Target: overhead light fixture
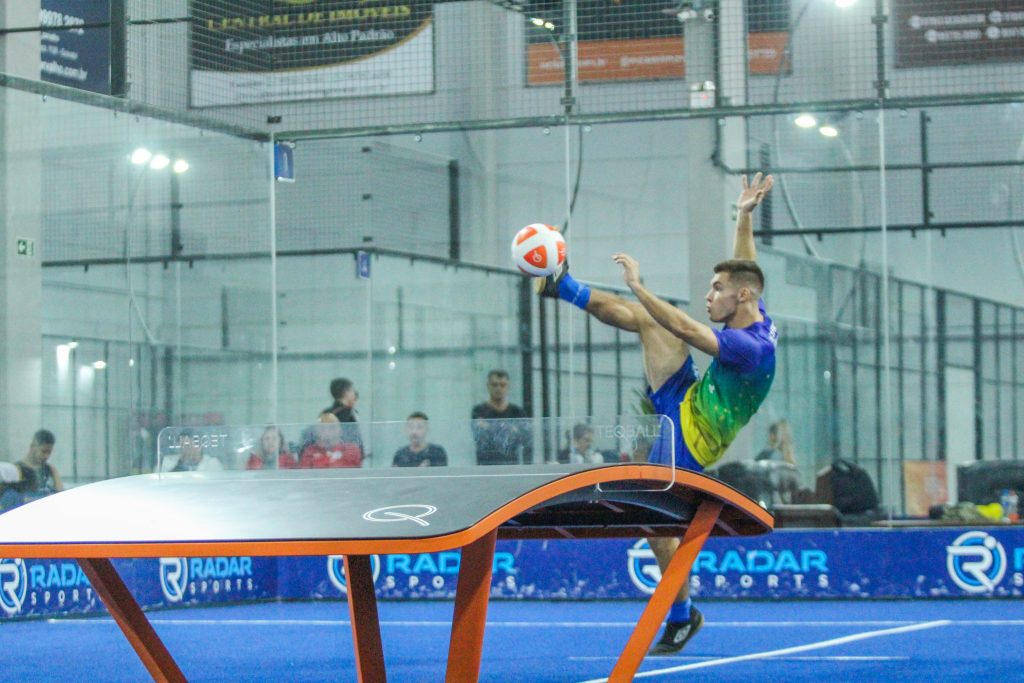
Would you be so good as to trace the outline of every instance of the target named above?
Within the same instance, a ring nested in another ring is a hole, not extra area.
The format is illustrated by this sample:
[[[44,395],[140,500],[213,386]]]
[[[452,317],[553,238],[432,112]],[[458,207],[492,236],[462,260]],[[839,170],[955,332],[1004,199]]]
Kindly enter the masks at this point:
[[[149,150],[143,147],[139,147],[133,151],[130,157],[131,162],[136,165],[141,165],[147,163],[153,156]]]
[[[103,370],[107,368],[107,364],[104,360],[98,360],[92,363],[92,367],[97,370]]]
[[[834,4],[837,8],[844,9],[848,8],[852,6],[856,3],[856,0],[834,0]]]
[[[794,121],[795,125],[802,128],[814,128],[817,124],[817,119],[813,116],[809,114],[800,114]]]
[[[831,125],[825,124],[827,125],[822,125],[819,129],[819,133],[823,136],[829,138],[833,138],[838,137],[839,133],[838,129]]]
[[[174,172],[180,174],[186,172],[190,167],[189,163],[183,159],[177,159],[174,163],[172,169]]]
[[[161,154],[157,154],[149,161],[149,167],[153,170],[160,170],[166,167],[170,164],[170,159],[165,155]]]
[[[79,343],[77,341],[73,340],[68,342],[66,346],[70,349],[74,349],[78,347]]]

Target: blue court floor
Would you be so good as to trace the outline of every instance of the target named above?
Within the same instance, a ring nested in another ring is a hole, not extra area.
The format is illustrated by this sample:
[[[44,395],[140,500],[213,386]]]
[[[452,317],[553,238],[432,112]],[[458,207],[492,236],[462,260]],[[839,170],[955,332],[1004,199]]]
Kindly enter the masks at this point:
[[[637,680],[664,681],[776,681],[828,683],[871,681],[1024,681],[1024,601],[948,601],[700,602],[706,626],[679,656],[646,659]],[[269,604],[151,612],[151,620],[190,681],[352,681],[355,674],[346,604],[337,602]],[[637,602],[529,602],[493,602],[489,610],[481,682],[580,682],[601,680],[610,670],[643,605]],[[0,676],[3,681],[147,681],[148,675],[114,623],[107,617],[0,623],[4,655]],[[453,609],[451,602],[384,602],[379,605],[389,682],[442,682]]]

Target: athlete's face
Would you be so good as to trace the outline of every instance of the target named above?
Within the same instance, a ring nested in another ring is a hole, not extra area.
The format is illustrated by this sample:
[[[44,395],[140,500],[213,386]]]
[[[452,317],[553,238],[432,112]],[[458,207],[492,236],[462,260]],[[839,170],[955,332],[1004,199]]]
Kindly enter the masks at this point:
[[[711,282],[711,287],[706,296],[706,308],[711,321],[717,323],[728,322],[736,313],[740,300],[740,289],[730,283],[730,278],[728,273],[723,272],[715,274]]]

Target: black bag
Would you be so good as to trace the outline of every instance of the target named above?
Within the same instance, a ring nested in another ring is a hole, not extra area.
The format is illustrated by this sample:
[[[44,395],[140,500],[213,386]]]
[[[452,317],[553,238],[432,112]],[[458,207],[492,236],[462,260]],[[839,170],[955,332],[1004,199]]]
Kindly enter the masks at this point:
[[[878,507],[878,498],[873,482],[865,470],[852,462],[841,459],[833,463],[830,469],[831,481],[832,503],[841,513],[846,514],[862,513]]]

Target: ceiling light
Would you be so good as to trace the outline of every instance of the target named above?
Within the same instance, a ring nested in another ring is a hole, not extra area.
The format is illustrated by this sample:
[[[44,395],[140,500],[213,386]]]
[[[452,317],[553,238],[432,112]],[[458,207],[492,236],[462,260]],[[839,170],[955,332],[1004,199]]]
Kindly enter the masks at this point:
[[[168,166],[171,160],[166,156],[162,154],[156,154],[149,163],[149,167],[154,170],[160,170]]]
[[[190,167],[189,163],[183,159],[177,159],[174,163],[172,168],[174,172],[180,174],[186,172]]]
[[[839,131],[834,126],[826,124],[827,125],[822,125],[819,129],[819,133],[823,136],[829,138],[833,138],[839,136]]]
[[[149,150],[143,147],[138,148],[131,154],[130,159],[133,164],[140,165],[147,163],[153,156]]]
[[[856,0],[835,0],[834,4],[837,8],[844,9],[851,7],[855,4]]]
[[[817,119],[813,116],[809,114],[802,114],[797,116],[794,122],[798,127],[805,128],[811,128],[817,125]]]
[[[97,370],[103,370],[107,368],[107,364],[104,360],[98,360],[92,363],[92,367]]]

